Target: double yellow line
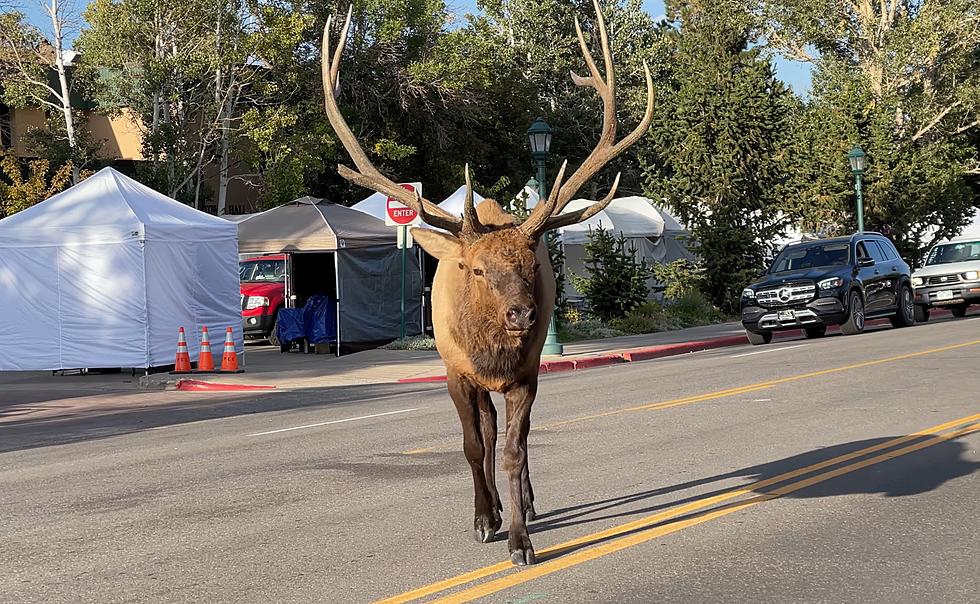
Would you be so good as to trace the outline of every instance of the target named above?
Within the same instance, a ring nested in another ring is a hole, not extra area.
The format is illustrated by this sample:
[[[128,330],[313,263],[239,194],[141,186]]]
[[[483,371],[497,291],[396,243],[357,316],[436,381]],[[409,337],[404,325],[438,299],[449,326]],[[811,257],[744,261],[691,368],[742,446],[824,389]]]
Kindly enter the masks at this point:
[[[581,537],[537,552],[539,564],[469,588],[434,601],[439,603],[466,602],[561,570],[758,504],[856,470],[969,434],[980,431],[980,413],[897,438],[760,481],[606,530]],[[801,380],[978,345],[980,339],[967,342],[851,364],[703,394],[636,406],[539,425],[538,430],[629,412],[656,410],[743,394]],[[515,570],[514,566],[508,561],[475,570],[382,600],[378,604],[393,604],[409,602],[468,584],[496,574]],[[858,459],[878,453],[878,455],[836,468],[740,501],[729,502],[753,492]],[[442,445],[406,452],[410,454],[439,449]],[[965,426],[946,434],[941,433],[957,426]]]
[[[429,604],[454,604],[468,602],[642,543],[733,513],[855,471],[980,431],[980,412],[908,435],[891,439],[871,446],[677,507],[669,510],[540,550],[537,556],[541,563],[518,571],[509,561],[485,567],[382,600],[376,604],[402,604],[468,584],[483,578],[508,571],[516,571],[493,580],[466,589],[433,601]],[[780,483],[788,483],[763,493],[757,492]],[[755,492],[753,497],[729,502]],[[808,478],[792,480],[811,474]]]
[[[794,375],[776,379],[692,396],[683,397],[655,403],[651,403],[611,410],[606,412],[581,416],[549,423],[539,424],[532,427],[532,431],[552,429],[575,423],[632,412],[659,410],[754,392],[793,382],[818,377],[939,353],[955,350],[980,344],[980,339],[967,342],[877,359],[821,370]],[[459,444],[454,440],[452,444],[447,443],[403,452],[403,454],[411,455],[443,450],[455,450]]]

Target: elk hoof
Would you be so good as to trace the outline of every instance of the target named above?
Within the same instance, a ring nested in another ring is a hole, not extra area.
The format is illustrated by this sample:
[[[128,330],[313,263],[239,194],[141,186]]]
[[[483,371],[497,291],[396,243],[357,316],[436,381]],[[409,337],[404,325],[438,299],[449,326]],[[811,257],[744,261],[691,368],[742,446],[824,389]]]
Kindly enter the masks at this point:
[[[520,566],[531,565],[535,564],[536,560],[534,550],[529,538],[525,532],[522,536],[511,535],[509,542],[510,557],[513,564]]]
[[[532,504],[527,507],[525,511],[525,523],[529,523],[536,519],[536,512]]]
[[[510,557],[513,564],[520,566],[532,565],[536,563],[535,554],[532,548],[522,550],[520,549],[511,552]]]
[[[484,517],[475,519],[474,524],[474,537],[476,541],[483,543],[489,543],[493,541],[495,537],[496,531],[500,526],[500,521]]]

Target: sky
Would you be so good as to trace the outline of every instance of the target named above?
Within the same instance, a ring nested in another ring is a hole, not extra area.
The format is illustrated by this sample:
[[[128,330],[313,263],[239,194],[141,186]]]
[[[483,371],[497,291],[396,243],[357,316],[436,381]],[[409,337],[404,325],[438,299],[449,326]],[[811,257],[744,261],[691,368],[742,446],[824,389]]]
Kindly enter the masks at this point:
[[[774,61],[777,75],[780,79],[790,85],[797,94],[808,97],[810,90],[810,66],[805,63],[790,61],[778,57]],[[51,26],[42,8],[41,0],[14,0],[16,5],[27,14],[29,20],[46,32],[50,31]],[[476,0],[446,0],[450,9],[462,15],[471,12],[476,12]],[[656,18],[665,16],[665,9],[663,0],[644,0],[643,7],[645,11]],[[71,3],[75,13],[80,14],[88,0],[62,0]],[[74,39],[74,32],[69,39]]]

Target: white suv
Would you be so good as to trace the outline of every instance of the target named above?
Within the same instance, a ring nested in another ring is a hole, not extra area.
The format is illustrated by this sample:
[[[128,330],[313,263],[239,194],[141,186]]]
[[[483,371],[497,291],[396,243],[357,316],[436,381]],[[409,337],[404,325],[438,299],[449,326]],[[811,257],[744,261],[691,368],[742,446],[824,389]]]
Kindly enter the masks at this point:
[[[961,317],[965,315],[970,304],[980,304],[980,236],[958,237],[938,244],[930,250],[924,266],[912,273],[912,283],[914,288],[916,320],[921,322],[928,319],[930,307],[948,307],[956,317]]]

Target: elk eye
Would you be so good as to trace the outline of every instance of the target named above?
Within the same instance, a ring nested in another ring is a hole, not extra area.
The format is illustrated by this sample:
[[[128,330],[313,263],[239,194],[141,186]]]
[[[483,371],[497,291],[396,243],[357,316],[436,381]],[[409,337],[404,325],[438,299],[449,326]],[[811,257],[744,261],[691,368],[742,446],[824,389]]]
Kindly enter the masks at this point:
[[[533,268],[533,270],[535,273],[539,270],[540,266],[540,264],[538,263],[536,263]]]
[[[477,276],[481,276],[484,275],[484,270],[478,268],[474,268],[473,270],[473,274]]]
[[[466,270],[467,267],[461,262],[457,264],[460,270]]]

